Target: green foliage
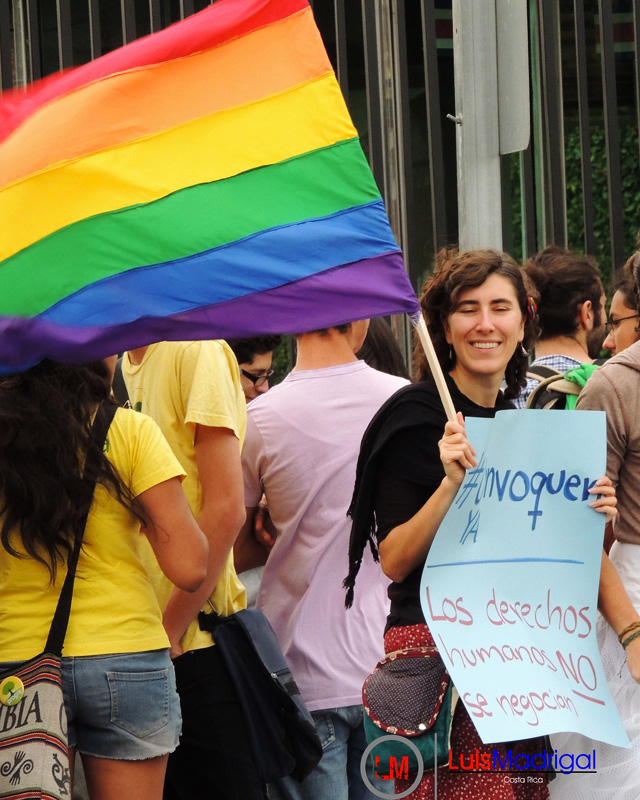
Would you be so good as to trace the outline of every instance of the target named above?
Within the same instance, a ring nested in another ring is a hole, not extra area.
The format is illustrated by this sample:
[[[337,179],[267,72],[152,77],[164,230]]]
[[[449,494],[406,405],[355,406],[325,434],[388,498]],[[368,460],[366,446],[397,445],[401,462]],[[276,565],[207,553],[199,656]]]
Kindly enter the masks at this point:
[[[270,381],[270,385],[274,385],[280,383],[292,369],[293,365],[293,356],[292,352],[293,342],[293,338],[288,336],[283,336],[281,343],[274,353],[273,358],[272,367],[274,371],[274,375]]]
[[[610,285],[613,268],[619,268],[620,264],[612,265],[611,261],[607,174],[606,147],[604,124],[603,120],[590,120],[590,161],[592,170],[594,221],[594,235],[596,243],[596,257],[606,287]],[[634,120],[620,118],[620,155],[622,170],[622,201],[624,216],[624,241],[625,253],[629,255],[636,249],[636,239],[640,221],[640,172],[638,168],[638,129]],[[578,126],[574,124],[566,126],[565,139],[565,161],[567,196],[567,219],[569,248],[584,253],[583,190],[582,183],[580,138]]]
[[[612,279],[611,244],[609,220],[606,149],[604,120],[590,119],[590,158],[593,188],[594,234],[596,245],[596,257],[605,287],[610,288]],[[624,246],[626,255],[630,255],[635,251],[638,231],[640,227],[640,180],[638,131],[635,120],[620,117],[619,126],[620,152],[622,179],[622,201],[624,216]],[[570,249],[581,253],[585,252],[583,209],[583,195],[580,136],[577,122],[565,121],[565,163],[568,245]],[[505,231],[505,248],[516,258],[521,257],[522,219],[520,204],[520,162],[518,157],[504,158],[503,194],[505,201],[505,212],[509,215]]]
[[[520,175],[520,152],[502,156],[502,193],[504,222],[503,227],[503,249],[517,261],[522,262],[523,258],[523,229],[521,188]]]

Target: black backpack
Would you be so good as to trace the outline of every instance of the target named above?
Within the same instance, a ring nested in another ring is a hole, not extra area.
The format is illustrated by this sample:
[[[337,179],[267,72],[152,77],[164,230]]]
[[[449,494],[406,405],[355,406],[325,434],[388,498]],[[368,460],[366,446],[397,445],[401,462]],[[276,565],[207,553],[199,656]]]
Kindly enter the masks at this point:
[[[583,387],[574,380],[567,380],[564,376],[568,373],[562,373],[555,369],[547,366],[534,364],[529,367],[527,378],[533,379],[539,382],[527,399],[525,409],[543,409],[564,410],[568,408],[575,408],[575,402],[568,404],[568,399],[571,395],[575,399],[581,392]],[[606,359],[596,359],[593,363],[593,370],[605,363]],[[582,364],[582,372],[586,368],[592,365]]]

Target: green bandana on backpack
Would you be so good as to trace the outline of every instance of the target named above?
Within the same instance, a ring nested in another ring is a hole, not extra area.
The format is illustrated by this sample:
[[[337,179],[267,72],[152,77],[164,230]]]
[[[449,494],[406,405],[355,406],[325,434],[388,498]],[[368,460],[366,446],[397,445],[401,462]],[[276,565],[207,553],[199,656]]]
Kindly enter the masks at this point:
[[[538,383],[528,397],[525,405],[525,409],[542,409],[575,410],[578,398],[587,381],[599,365],[590,363],[583,363],[578,366],[563,373],[545,365],[532,365],[527,372],[527,378],[536,380]]]
[[[584,387],[587,381],[595,371],[599,368],[597,364],[589,363],[583,363],[578,367],[568,371],[564,375],[564,379],[579,385],[581,390]],[[567,395],[565,409],[568,410],[575,410],[577,401],[579,395]]]

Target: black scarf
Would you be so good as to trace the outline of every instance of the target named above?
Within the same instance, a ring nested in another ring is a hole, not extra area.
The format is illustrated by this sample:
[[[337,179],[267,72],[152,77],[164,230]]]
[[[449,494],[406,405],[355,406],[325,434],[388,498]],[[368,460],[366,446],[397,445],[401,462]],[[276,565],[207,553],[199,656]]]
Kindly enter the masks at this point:
[[[375,535],[376,529],[374,493],[380,457],[385,447],[400,431],[425,426],[425,418],[443,432],[447,419],[433,378],[421,383],[404,387],[386,401],[371,421],[364,434],[357,464],[355,486],[350,506],[347,513],[353,519],[349,545],[349,572],[342,584],[346,590],[345,604],[348,609],[353,602],[355,580],[360,568],[364,551],[368,543],[374,558],[378,562],[378,551]],[[499,394],[494,408],[484,408],[475,404],[460,392],[452,378],[445,374],[446,380],[456,409],[466,416],[494,416],[497,410],[513,408],[512,404]],[[414,480],[419,476],[424,463],[419,453],[407,452],[406,475]]]

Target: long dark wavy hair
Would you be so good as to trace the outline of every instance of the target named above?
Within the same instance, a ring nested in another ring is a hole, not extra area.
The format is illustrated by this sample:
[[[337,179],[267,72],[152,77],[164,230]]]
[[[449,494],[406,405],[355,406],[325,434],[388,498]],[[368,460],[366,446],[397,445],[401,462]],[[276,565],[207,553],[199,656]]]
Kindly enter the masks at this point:
[[[509,255],[495,250],[481,249],[461,253],[454,247],[440,249],[437,255],[434,272],[426,282],[420,301],[437,357],[444,372],[450,372],[456,364],[455,351],[448,344],[445,333],[445,323],[448,317],[456,308],[460,295],[467,290],[481,286],[491,274],[496,274],[508,279],[514,288],[519,306],[525,321],[523,346],[527,351],[534,345],[538,331],[537,318],[531,309],[530,298],[537,302],[537,293],[526,277],[523,271]],[[518,396],[526,383],[528,356],[518,346],[505,369],[506,399],[512,399]],[[417,342],[414,348],[414,377],[420,381],[429,377],[431,373],[421,344]]]
[[[111,373],[105,362],[97,361],[81,365],[67,365],[45,360],[27,371],[0,377],[0,543],[11,556],[25,557],[11,545],[11,533],[18,532],[25,553],[48,568],[53,583],[59,566],[68,559],[76,537],[82,534],[82,521],[91,504],[93,495],[82,476],[85,456],[93,450],[97,471],[97,480],[111,490],[121,503],[142,520],[132,495],[108,460],[101,447],[91,441],[92,416],[101,403],[116,403],[110,396]]]

